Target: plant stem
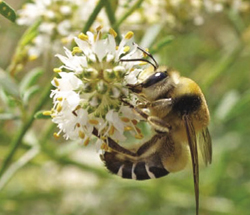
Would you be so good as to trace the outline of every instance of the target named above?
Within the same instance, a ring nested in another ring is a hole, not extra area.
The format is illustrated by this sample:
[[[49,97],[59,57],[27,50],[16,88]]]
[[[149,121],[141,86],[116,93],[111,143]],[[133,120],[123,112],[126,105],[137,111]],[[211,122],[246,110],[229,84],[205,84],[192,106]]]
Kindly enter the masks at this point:
[[[114,24],[113,28],[115,29],[119,27],[123,22],[123,21],[127,19],[127,17],[129,17],[134,11],[135,10],[140,7],[140,6],[143,1],[144,0],[137,0],[137,2],[135,2],[135,3],[132,7],[131,6],[129,10],[127,10],[127,12]]]
[[[105,0],[99,0],[99,1],[95,8],[90,16],[83,29],[83,31],[84,33],[88,31],[91,26],[96,19],[97,16],[105,4]]]
[[[120,34],[119,32],[119,28],[114,24],[116,23],[115,12],[113,9],[111,4],[109,0],[106,0],[105,2],[105,6],[106,12],[107,14],[111,25],[116,32],[117,33],[116,42],[118,42],[118,44],[121,40]]]
[[[16,135],[13,139],[10,145],[10,150],[3,162],[2,165],[0,172],[0,177],[2,176],[6,168],[7,168],[11,161],[14,154],[20,145],[22,141],[22,139],[28,130],[31,126],[34,120],[34,116],[37,111],[39,111],[46,102],[46,101],[49,97],[51,89],[52,86],[50,82],[49,82],[44,91],[40,99],[40,100],[27,120],[23,125]]]

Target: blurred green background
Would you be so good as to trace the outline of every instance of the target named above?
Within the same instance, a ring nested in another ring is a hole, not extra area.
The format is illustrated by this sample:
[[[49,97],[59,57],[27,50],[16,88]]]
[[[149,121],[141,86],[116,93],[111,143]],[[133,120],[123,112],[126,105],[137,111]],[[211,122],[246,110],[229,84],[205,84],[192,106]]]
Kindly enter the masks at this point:
[[[211,115],[210,129],[213,143],[213,163],[206,168],[201,164],[200,173],[200,215],[212,215],[246,215],[250,214],[250,102],[250,10],[240,13],[226,9],[219,13],[202,13],[205,21],[203,25],[197,26],[189,22],[184,23],[181,29],[170,29],[166,26],[161,26],[159,33],[156,37],[151,36],[152,44],[148,44],[161,65],[167,65],[176,69],[184,76],[188,76],[197,82],[203,91],[207,100]],[[94,145],[85,147],[73,142],[53,138],[53,133],[56,129],[50,120],[39,119],[35,121],[22,139],[17,151],[14,155],[11,166],[7,169],[8,174],[4,174],[0,181],[0,215],[81,215],[85,214],[90,215],[152,215],[188,215],[195,214],[195,207],[192,172],[190,167],[179,173],[171,174],[166,177],[154,180],[144,181],[135,181],[123,179],[108,173],[99,158]],[[6,88],[1,81],[0,128],[0,166],[10,151],[10,144],[20,127],[32,112],[34,105],[39,99],[39,93],[25,106],[20,105],[21,101],[11,94],[7,99],[2,92]],[[0,66],[4,71],[10,63],[19,39],[25,29],[12,23],[0,16]],[[31,69],[42,64],[38,60],[29,64],[19,73],[11,80],[18,84]],[[50,82],[52,75],[52,71],[45,71],[38,81],[39,88],[42,92],[46,83]],[[163,47],[155,47],[162,39],[170,35],[174,36],[174,40]],[[139,45],[145,33],[145,28],[134,30]],[[16,9],[20,8],[23,2],[14,1],[8,1]],[[51,100],[42,109],[51,108]],[[121,25],[120,32],[128,28]],[[3,70],[0,79],[5,78]],[[7,175],[12,177],[3,178]]]

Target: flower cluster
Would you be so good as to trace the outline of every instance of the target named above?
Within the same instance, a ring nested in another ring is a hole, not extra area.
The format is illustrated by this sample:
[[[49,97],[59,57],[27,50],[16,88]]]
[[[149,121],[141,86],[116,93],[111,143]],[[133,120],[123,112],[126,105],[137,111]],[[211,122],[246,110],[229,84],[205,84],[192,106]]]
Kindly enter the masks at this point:
[[[73,1],[67,0],[33,0],[33,2],[25,4],[22,9],[18,10],[18,15],[17,24],[22,25],[30,26],[37,23],[37,30],[35,38],[31,41],[33,42],[27,46],[28,51],[28,55],[30,60],[35,59],[43,53],[46,53],[47,50],[51,50],[55,53],[58,53],[62,46],[63,45],[70,44],[74,36],[81,32],[82,29],[96,5],[97,0],[84,0],[86,1],[78,0]],[[94,25],[96,26],[101,24],[105,24],[105,17],[102,13],[103,20],[99,17]]]
[[[54,78],[52,84],[57,88],[52,91],[51,95],[54,105],[50,113],[53,122],[57,124],[59,131],[56,136],[63,132],[66,139],[82,139],[84,144],[88,143],[94,128],[98,130],[101,137],[110,137],[117,141],[125,141],[125,132],[130,132],[135,138],[142,138],[142,134],[136,123],[142,118],[130,107],[125,105],[121,102],[123,98],[129,99],[131,104],[135,104],[136,97],[130,93],[126,86],[128,84],[135,84],[137,81],[137,75],[143,70],[140,67],[136,68],[133,66],[139,62],[121,62],[120,59],[132,59],[142,57],[142,53],[132,44],[133,33],[129,32],[125,35],[117,47],[115,40],[116,33],[112,28],[108,33],[104,34],[99,27],[95,33],[88,32],[85,34],[81,33],[75,40],[77,46],[71,51],[65,48],[65,56],[57,54],[57,56],[64,64],[60,67],[55,69],[60,77]]]
[[[188,22],[191,22],[196,25],[202,25],[204,22],[204,13],[217,13],[227,9],[231,10],[238,13],[249,13],[250,9],[250,2],[242,0],[192,0],[188,1],[184,0],[160,0],[156,1],[152,0],[146,0],[142,2],[141,7],[137,10],[126,20],[125,24],[128,24],[130,29],[134,28],[138,29],[139,24],[143,25],[148,24],[160,23],[167,26],[172,29],[180,28]],[[135,4],[136,0],[129,1],[123,0],[119,0],[119,6],[117,10],[117,16],[123,13],[123,11]],[[147,15],[150,14],[150,16]]]

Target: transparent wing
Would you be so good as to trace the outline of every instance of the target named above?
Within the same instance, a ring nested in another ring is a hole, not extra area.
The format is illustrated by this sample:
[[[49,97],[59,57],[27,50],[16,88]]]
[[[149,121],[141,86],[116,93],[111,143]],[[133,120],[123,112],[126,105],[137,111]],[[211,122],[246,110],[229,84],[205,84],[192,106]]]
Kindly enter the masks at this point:
[[[212,144],[210,134],[208,128],[204,128],[199,135],[199,139],[198,140],[201,152],[205,165],[207,166],[207,165],[212,163]]]
[[[193,171],[194,187],[195,192],[196,210],[196,215],[198,215],[199,211],[199,172],[198,153],[197,146],[196,135],[195,130],[191,120],[190,120],[188,115],[184,115],[183,118],[184,123],[188,140],[189,147],[190,149],[192,164]]]

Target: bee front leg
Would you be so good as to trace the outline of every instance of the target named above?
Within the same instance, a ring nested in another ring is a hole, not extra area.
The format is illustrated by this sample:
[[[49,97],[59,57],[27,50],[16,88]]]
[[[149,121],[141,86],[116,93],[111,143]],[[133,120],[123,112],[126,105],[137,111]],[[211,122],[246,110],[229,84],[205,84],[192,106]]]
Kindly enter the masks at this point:
[[[172,109],[172,99],[170,98],[164,98],[166,99],[161,99],[148,103],[148,107],[151,111],[153,114],[153,116],[149,116],[147,120],[153,127],[156,131],[163,132],[170,132],[168,131],[172,128],[171,127],[166,121],[161,118],[164,118]]]

